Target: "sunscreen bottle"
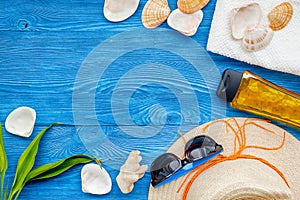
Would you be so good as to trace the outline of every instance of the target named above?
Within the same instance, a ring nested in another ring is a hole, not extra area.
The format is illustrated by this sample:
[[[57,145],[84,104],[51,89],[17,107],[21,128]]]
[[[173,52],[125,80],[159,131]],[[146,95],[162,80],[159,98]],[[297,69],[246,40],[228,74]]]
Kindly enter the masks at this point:
[[[300,95],[296,93],[281,87],[270,82],[248,71],[245,71],[241,73],[230,69],[224,70],[217,92],[217,96],[230,102],[231,107],[249,112],[286,123],[295,127],[300,128]]]

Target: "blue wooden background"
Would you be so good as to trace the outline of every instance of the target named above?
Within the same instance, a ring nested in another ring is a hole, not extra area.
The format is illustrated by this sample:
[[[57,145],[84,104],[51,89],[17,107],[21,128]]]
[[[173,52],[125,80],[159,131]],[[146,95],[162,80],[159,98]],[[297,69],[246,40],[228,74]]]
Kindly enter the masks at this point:
[[[122,155],[134,149],[139,149],[144,154],[149,154],[153,149],[165,151],[172,141],[179,137],[176,132],[179,128],[184,132],[202,123],[210,121],[212,115],[218,115],[221,109],[226,111],[223,117],[239,116],[252,117],[254,116],[231,108],[222,101],[218,102],[219,109],[211,109],[208,87],[200,75],[186,67],[185,63],[175,66],[176,70],[181,72],[192,85],[196,92],[198,107],[192,108],[188,118],[197,120],[184,120],[180,114],[180,106],[176,97],[169,89],[160,85],[161,80],[157,79],[157,84],[142,85],[131,97],[128,107],[131,119],[115,122],[111,109],[111,100],[115,85],[126,70],[122,64],[135,65],[159,63],[172,65],[172,58],[168,52],[149,49],[136,52],[131,52],[111,65],[100,80],[94,80],[97,84],[95,100],[95,110],[99,124],[87,123],[77,124],[73,117],[72,100],[77,73],[90,52],[102,42],[118,34],[138,28],[143,29],[140,17],[146,0],[141,0],[137,12],[128,20],[118,23],[111,23],[103,17],[103,0],[55,0],[51,1],[41,0],[0,0],[0,120],[3,125],[7,116],[13,109],[22,106],[28,106],[34,108],[37,112],[37,119],[33,134],[30,138],[26,139],[14,136],[4,131],[4,139],[9,161],[9,168],[7,174],[7,182],[11,183],[18,158],[36,134],[46,126],[56,121],[62,122],[66,125],[56,126],[47,133],[42,140],[37,158],[37,165],[43,164],[61,159],[76,153],[93,153],[106,156],[100,157],[113,180],[113,188],[110,194],[99,196],[86,194],[81,191],[80,171],[82,166],[78,166],[55,178],[26,185],[18,199],[125,199],[147,199],[150,176],[148,172],[142,180],[136,183],[133,192],[127,195],[121,193],[116,183],[115,179],[119,171],[113,161],[117,160],[123,162],[126,158],[108,149],[101,149],[101,143],[97,144],[100,148],[94,153],[89,147],[78,133],[81,128],[90,127],[99,128],[110,141],[124,147]],[[296,92],[300,93],[300,77],[293,75],[269,70],[259,67],[250,65],[218,55],[209,53],[221,74],[227,67],[240,71],[249,70],[273,82]],[[203,10],[204,18],[196,35],[191,38],[205,49],[216,0],[212,0]],[[151,127],[163,127],[156,137],[136,137],[124,134],[123,128],[140,130],[145,126],[146,133],[151,134]],[[288,131],[300,140],[300,131],[282,124],[274,122]],[[159,105],[153,118],[149,118],[149,112],[153,105]],[[176,8],[176,0],[168,0],[172,10]],[[103,50],[114,53],[119,49],[114,46],[110,49]],[[181,85],[171,78],[168,84]],[[123,116],[125,109],[116,114]],[[170,29],[165,23],[160,27]],[[104,155],[100,150],[107,151]],[[220,80],[210,80],[216,83]],[[159,139],[164,137],[168,139]]]

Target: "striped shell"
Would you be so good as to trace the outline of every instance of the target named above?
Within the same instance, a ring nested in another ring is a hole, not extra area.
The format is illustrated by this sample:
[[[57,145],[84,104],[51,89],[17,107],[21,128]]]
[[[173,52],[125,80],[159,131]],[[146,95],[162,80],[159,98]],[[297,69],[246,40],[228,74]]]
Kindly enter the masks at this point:
[[[208,4],[209,0],[178,0],[177,5],[179,10],[185,13],[190,14],[195,12],[198,11],[204,7]]]
[[[142,21],[143,25],[147,28],[155,28],[157,27],[165,21],[168,17],[171,11],[168,5],[168,4],[167,0],[148,0],[143,9],[142,14]]]
[[[272,30],[280,30],[284,28],[289,22],[293,14],[293,9],[292,5],[288,2],[285,2],[278,5],[274,8],[271,11],[268,15],[268,18],[270,23],[269,25]]]
[[[274,33],[273,30],[268,27],[267,27],[260,25],[252,25],[246,30],[242,41],[242,46],[248,51],[257,51],[262,49],[266,47],[271,41]]]
[[[202,10],[200,10],[194,13],[190,14],[183,13],[183,12],[178,9],[172,11],[167,21],[168,25],[172,28],[187,36],[192,36],[196,33],[199,26],[203,18],[203,14]]]
[[[125,20],[134,14],[138,7],[139,3],[140,0],[105,0],[103,11],[104,15],[104,17],[108,20],[112,22],[119,22]]]

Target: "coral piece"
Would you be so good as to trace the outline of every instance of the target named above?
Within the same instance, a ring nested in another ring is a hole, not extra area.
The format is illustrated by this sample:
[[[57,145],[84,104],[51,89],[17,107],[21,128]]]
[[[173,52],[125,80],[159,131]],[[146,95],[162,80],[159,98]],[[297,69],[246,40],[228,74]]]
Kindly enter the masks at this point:
[[[209,0],[178,0],[177,5],[179,10],[180,10],[185,13],[190,14],[198,11],[204,7],[208,4]]]
[[[116,179],[118,185],[121,191],[125,194],[130,193],[133,189],[134,187],[134,183],[144,176],[145,173],[149,166],[145,165],[141,165],[139,164],[142,159],[142,158],[139,151],[132,151],[129,155],[124,165],[120,167],[120,172]]]
[[[250,26],[246,31],[242,41],[242,45],[246,50],[251,51],[256,51],[260,50],[264,48],[269,44],[273,37],[274,32],[268,27],[267,27],[259,25],[255,26]]]
[[[200,10],[194,13],[190,14],[183,13],[183,12],[178,9],[177,9],[173,11],[172,11],[167,21],[169,26],[185,35],[190,36],[194,35],[196,33],[199,26],[203,18],[203,12]]]
[[[82,191],[86,193],[102,195],[102,194],[106,194],[110,192],[112,187],[112,181],[109,175],[105,169],[97,164],[87,164],[82,168],[81,175],[82,187]]]
[[[284,28],[289,22],[293,14],[293,9],[292,5],[288,2],[283,2],[271,10],[271,11],[268,15],[269,23],[270,21],[269,27],[273,30],[280,30]]]
[[[32,133],[34,126],[36,118],[36,114],[35,110],[29,107],[22,106],[12,111],[8,116],[5,122],[5,127],[8,132],[22,137],[29,137]]]
[[[155,28],[157,27],[165,21],[168,17],[171,11],[168,5],[168,4],[167,0],[148,0],[143,9],[142,14],[142,21],[143,25],[147,28]]]
[[[251,3],[238,8],[234,8],[232,12],[231,25],[232,35],[234,39],[242,39],[246,30],[248,26],[253,25],[257,25],[259,24],[262,17],[262,11],[258,3]]]
[[[104,9],[103,7],[104,17],[108,20],[113,22],[117,22],[122,21],[128,18],[134,14],[138,7],[139,3],[140,0],[105,0]]]

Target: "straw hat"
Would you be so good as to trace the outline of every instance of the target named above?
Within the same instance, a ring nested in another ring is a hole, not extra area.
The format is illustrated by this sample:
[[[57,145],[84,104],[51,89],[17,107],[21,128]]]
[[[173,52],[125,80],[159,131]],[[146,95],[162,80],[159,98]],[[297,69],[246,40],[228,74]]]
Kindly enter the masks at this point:
[[[241,153],[261,158],[275,166],[284,176],[288,184],[288,186],[276,170],[258,160],[252,159],[239,158],[235,160],[228,160],[219,163],[207,169],[197,177],[191,186],[187,194],[187,199],[201,199],[205,200],[218,199],[300,199],[300,142],[294,137],[280,128],[270,123],[258,119],[240,118],[234,118],[239,124],[238,126],[232,118],[227,119],[215,121],[200,126],[190,131],[184,135],[186,141],[198,135],[204,134],[212,137],[215,141],[223,146],[224,150],[223,155],[228,156],[234,154],[234,148],[235,132],[223,121],[227,120],[233,129],[238,130],[244,124],[245,120],[247,124],[245,129],[241,128],[245,133],[246,139],[246,145],[253,145],[271,148],[280,146],[284,140],[282,147],[277,150],[268,150],[253,148],[247,148]],[[165,185],[155,189],[150,185],[148,197],[149,200],[173,200],[182,199],[183,193],[187,183],[196,172],[193,172],[189,177],[180,191],[176,192],[187,175]],[[180,138],[169,148],[168,152],[172,152],[180,157],[183,155],[184,147],[184,139]],[[204,131],[203,132],[203,128],[208,128]],[[238,139],[235,143],[238,144]]]

